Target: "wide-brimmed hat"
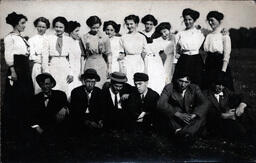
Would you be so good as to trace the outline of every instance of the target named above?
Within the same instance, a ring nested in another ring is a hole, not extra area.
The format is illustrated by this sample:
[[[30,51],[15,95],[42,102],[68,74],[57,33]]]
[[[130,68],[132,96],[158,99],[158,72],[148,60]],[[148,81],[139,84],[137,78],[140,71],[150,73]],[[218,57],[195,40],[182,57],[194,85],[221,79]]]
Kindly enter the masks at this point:
[[[127,82],[128,79],[127,78],[125,74],[120,72],[114,72],[110,74],[110,77],[111,81],[120,82],[118,83],[123,83]]]
[[[226,79],[227,81],[226,77],[226,73],[222,71],[219,71],[215,74],[217,74],[215,78],[213,79],[212,79],[211,83],[215,85],[221,85],[225,86],[226,84]]]
[[[85,70],[84,74],[82,74],[80,78],[83,79],[96,79],[97,82],[100,81],[100,76],[98,75],[96,70],[91,68],[86,70]]]
[[[36,76],[36,80],[39,86],[40,86],[40,83],[45,81],[45,79],[50,78],[50,79],[53,84],[52,88],[53,87],[56,85],[56,81],[55,80],[50,73],[42,73]]]

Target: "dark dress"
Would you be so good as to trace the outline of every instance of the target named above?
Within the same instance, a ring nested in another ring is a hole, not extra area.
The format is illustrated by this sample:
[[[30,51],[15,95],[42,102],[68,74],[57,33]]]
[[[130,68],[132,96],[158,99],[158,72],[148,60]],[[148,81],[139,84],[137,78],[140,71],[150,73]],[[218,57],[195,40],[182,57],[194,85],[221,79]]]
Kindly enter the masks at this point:
[[[230,61],[231,45],[231,41],[229,36],[228,35],[224,35],[219,32],[222,29],[217,29],[217,31],[212,33],[208,34],[205,40],[204,46],[204,50],[207,52],[207,56],[205,62],[205,71],[203,84],[204,89],[209,89],[212,82],[216,79],[219,74],[220,71],[222,71],[223,62],[225,59],[228,63],[227,68],[225,73],[223,72],[225,79],[225,86],[231,90],[234,91],[233,79],[231,70],[229,62]]]
[[[199,50],[204,40],[204,36],[201,31],[194,28],[190,29],[179,32],[176,37],[177,39],[177,53],[181,54],[180,55],[180,58],[179,58],[174,72],[173,79],[177,79],[176,78],[180,72],[184,73],[184,72],[188,74],[190,78],[192,83],[199,85],[201,89],[202,84],[203,66],[204,65],[203,60],[200,53],[199,54]]]
[[[29,46],[26,40],[21,36],[14,33],[10,33],[10,34],[6,36],[4,40],[5,46],[5,59],[9,67],[7,75],[8,76],[12,75],[10,69],[12,65],[17,75],[17,81],[11,81],[8,77],[6,80],[6,86],[3,103],[3,114],[5,114],[5,120],[3,129],[3,133],[8,137],[12,136],[17,138],[17,140],[21,140],[23,136],[23,131],[26,126],[25,122],[26,122],[30,104],[32,96],[33,96],[34,92],[29,63]],[[18,51],[21,54],[17,54]]]

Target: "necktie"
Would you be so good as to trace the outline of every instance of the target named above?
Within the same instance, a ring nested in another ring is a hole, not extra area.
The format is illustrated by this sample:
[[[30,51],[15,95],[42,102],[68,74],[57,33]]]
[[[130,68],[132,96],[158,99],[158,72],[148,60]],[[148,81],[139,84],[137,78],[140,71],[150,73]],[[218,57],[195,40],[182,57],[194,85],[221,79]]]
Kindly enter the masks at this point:
[[[143,93],[141,96],[142,105],[144,102],[144,100],[145,98]]]
[[[63,41],[62,37],[58,37],[57,40],[56,45],[56,49],[59,53],[61,56],[62,50]]]
[[[115,94],[115,99],[114,104],[115,102],[115,108],[118,109],[118,103],[117,94]]]
[[[86,113],[90,113],[89,109],[90,103],[90,93],[86,92],[87,96],[87,104]]]
[[[49,101],[49,97],[50,96],[44,95],[44,102],[46,108],[47,106]]]

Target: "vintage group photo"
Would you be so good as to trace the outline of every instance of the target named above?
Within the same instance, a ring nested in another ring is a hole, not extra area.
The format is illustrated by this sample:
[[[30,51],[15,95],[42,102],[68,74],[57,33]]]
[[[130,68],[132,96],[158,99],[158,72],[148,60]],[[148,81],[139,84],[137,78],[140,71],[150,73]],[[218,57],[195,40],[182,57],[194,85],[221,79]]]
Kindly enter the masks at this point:
[[[148,0],[130,1],[126,0],[74,1],[0,1],[1,111],[1,161],[6,163],[67,162],[222,162],[251,162],[256,161],[256,25],[254,18],[256,14],[256,1],[161,1]]]

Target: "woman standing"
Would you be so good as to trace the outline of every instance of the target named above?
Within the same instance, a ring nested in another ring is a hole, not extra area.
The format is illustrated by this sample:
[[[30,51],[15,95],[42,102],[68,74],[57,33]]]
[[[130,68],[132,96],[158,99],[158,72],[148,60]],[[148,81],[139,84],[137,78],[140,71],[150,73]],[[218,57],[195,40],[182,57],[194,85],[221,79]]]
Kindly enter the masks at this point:
[[[158,23],[157,19],[153,16],[153,15],[149,14],[145,16],[144,16],[141,21],[145,26],[145,29],[139,33],[143,34],[146,38],[148,44],[149,44],[153,42],[153,38],[152,37],[154,33],[154,25],[155,27]]]
[[[50,27],[50,23],[49,20],[43,17],[39,17],[34,21],[34,25],[37,30],[37,34],[29,39],[28,41],[30,46],[30,60],[32,60],[34,64],[33,63],[32,73],[32,77],[34,88],[35,94],[39,93],[41,90],[35,79],[37,75],[41,74],[42,72],[42,51],[44,42],[46,38],[45,34],[46,30]]]
[[[80,76],[82,73],[82,61],[83,61],[81,57],[82,55],[82,48],[79,41],[80,41],[79,33],[81,25],[76,21],[69,21],[67,31],[69,35],[72,39],[72,54],[74,55],[73,58],[74,58],[73,61],[72,66],[73,70],[73,74],[74,78],[72,83],[70,83],[70,93],[75,88],[81,85],[82,84],[80,80]]]
[[[173,65],[175,53],[175,41],[174,37],[170,37],[172,36],[170,32],[171,27],[170,23],[166,22],[161,22],[156,28],[156,29],[155,33],[159,33],[159,37],[153,40],[153,41],[155,48],[156,53],[160,55],[164,66],[165,80],[165,84],[171,83],[173,70]]]
[[[221,13],[217,11],[210,11],[207,15],[207,20],[211,28],[212,28],[212,32],[208,34],[205,40],[204,46],[204,50],[207,52],[207,56],[205,64],[206,66],[206,72],[207,78],[205,78],[205,84],[206,88],[210,87],[209,83],[215,79],[217,78],[218,72],[222,72],[225,76],[227,80],[226,85],[229,89],[234,90],[233,81],[229,64],[231,49],[231,40],[228,34],[223,35],[222,32],[223,28],[221,27],[221,23],[224,17],[225,16]]]
[[[123,68],[123,61],[120,60],[119,55],[119,47],[120,37],[118,35],[119,30],[120,32],[120,27],[121,25],[111,20],[109,21],[104,22],[103,27],[103,32],[104,30],[107,36],[108,34],[108,36],[110,40],[111,49],[112,53],[111,66],[111,72],[121,72]]]
[[[6,23],[13,27],[13,31],[8,34],[4,39],[5,53],[5,60],[9,69],[6,85],[3,114],[5,119],[2,126],[7,128],[2,132],[8,136],[12,136],[17,137],[17,140],[20,141],[24,132],[26,116],[29,112],[29,106],[32,97],[34,93],[30,70],[29,67],[29,45],[27,41],[21,36],[21,32],[23,32],[27,21],[27,17],[22,14],[18,14],[12,11],[6,18]]]
[[[106,82],[108,75],[111,71],[111,56],[112,56],[109,38],[103,33],[99,31],[99,29],[102,24],[100,18],[97,16],[92,16],[87,19],[86,23],[90,29],[90,31],[86,34],[82,38],[84,46],[86,47],[86,54],[88,58],[85,64],[85,70],[91,68],[95,69],[99,74],[100,78],[101,76],[101,81],[96,83],[96,86],[102,88],[103,84]]]
[[[68,99],[69,97],[69,91],[70,83],[73,82],[73,64],[74,57],[72,47],[72,39],[64,34],[68,24],[67,20],[63,17],[56,17],[53,21],[53,27],[55,31],[56,35],[49,35],[43,47],[43,62],[42,64],[43,72],[48,72],[55,78],[56,82],[56,84],[55,89],[64,91],[67,95]]]
[[[195,28],[194,24],[199,17],[200,15],[201,14],[197,11],[193,10],[189,8],[187,8],[183,10],[182,14],[186,28],[182,31],[178,33],[176,38],[177,46],[177,53],[181,54],[178,60],[174,73],[174,79],[176,75],[180,71],[188,73],[190,77],[192,82],[199,85],[201,87],[202,83],[203,61],[200,54],[199,55],[199,50],[204,40],[204,36],[201,31]]]
[[[126,75],[128,79],[128,84],[133,85],[134,85],[133,79],[133,75],[137,72],[142,72],[146,71],[145,68],[144,59],[147,53],[147,42],[145,38],[142,34],[138,33],[137,29],[139,21],[139,17],[135,15],[130,15],[126,17],[125,18],[124,20],[129,33],[124,34],[121,38],[120,41],[120,49],[119,51],[121,56],[126,58],[125,59],[126,70]]]

